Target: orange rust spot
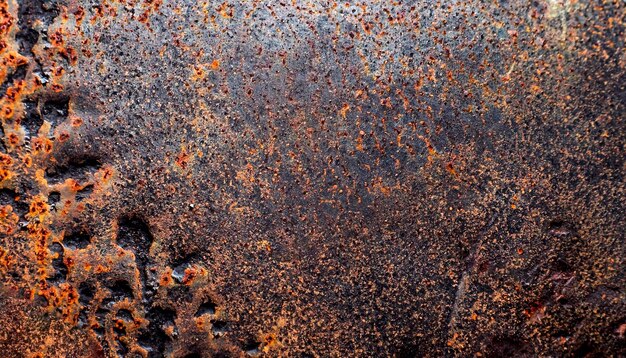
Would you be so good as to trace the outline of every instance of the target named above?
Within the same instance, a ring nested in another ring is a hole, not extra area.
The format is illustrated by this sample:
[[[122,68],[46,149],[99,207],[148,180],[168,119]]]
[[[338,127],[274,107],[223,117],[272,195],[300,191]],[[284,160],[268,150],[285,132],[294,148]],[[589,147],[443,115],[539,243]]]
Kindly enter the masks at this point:
[[[76,179],[68,178],[70,179],[66,179],[65,184],[70,191],[72,191],[72,193],[75,193],[82,189],[83,187],[80,183],[75,180]]]
[[[5,119],[9,119],[13,117],[14,111],[13,106],[6,105],[3,109],[2,112],[3,116]]]
[[[48,154],[52,152],[53,147],[53,143],[50,139],[46,138],[36,137],[38,138],[33,138],[31,142],[33,147],[33,151],[37,154],[38,153],[44,153]]]
[[[197,81],[203,80],[206,76],[206,74],[203,68],[202,69],[202,65],[198,66],[194,66],[193,70],[193,74],[191,77],[192,80]]]
[[[1,153],[0,154],[0,167],[6,167],[4,168],[11,166],[13,162],[12,158],[8,155]]]
[[[12,146],[16,146],[20,143],[20,139],[18,135],[15,133],[10,133],[7,135],[8,143]]]
[[[49,206],[46,201],[44,197],[40,195],[37,195],[31,203],[28,214],[30,217],[34,217],[39,216],[40,219],[44,216],[49,213]]]
[[[69,47],[59,51],[60,55],[64,58],[72,65],[76,64],[76,63],[78,59],[78,54],[76,50],[73,48]]]
[[[341,108],[339,112],[340,112],[341,117],[345,119],[347,115],[347,113],[350,109],[350,108],[349,104],[344,104],[342,108]]]
[[[36,261],[38,265],[37,273],[41,280],[45,280],[47,277],[47,267],[50,255],[49,254],[48,245],[51,234],[49,230],[38,223],[30,223],[28,226],[28,238],[30,239]],[[45,281],[43,281],[44,285]]]
[[[458,174],[454,168],[451,162],[450,162],[446,164],[446,169],[450,174],[454,176],[458,176]]]
[[[14,175],[13,172],[10,171],[2,168],[0,168],[0,183],[6,180],[7,180],[11,179]]]
[[[524,310],[524,314],[529,318],[529,323],[533,324],[539,322],[546,316],[545,311],[546,313],[546,307],[542,304],[540,303],[532,305],[529,309]]]
[[[207,322],[206,321],[204,317],[198,317],[194,319],[195,323],[197,328],[201,330],[205,327]]]
[[[361,130],[360,132],[359,130],[359,135],[356,140],[357,144],[356,145],[356,149],[361,152],[364,151],[363,143],[363,139],[365,135],[365,132]]]
[[[106,167],[102,169],[102,179],[105,183],[109,181],[113,176],[113,169],[109,167]]]
[[[22,159],[22,161],[27,168],[28,168],[32,167],[33,161],[32,162],[32,157],[30,155],[26,154]]]
[[[168,286],[173,283],[173,280],[171,276],[172,272],[171,268],[167,267],[167,268],[160,278],[159,283],[160,286]]]
[[[79,6],[73,13],[77,24],[80,24],[84,18],[85,12],[83,8]]]
[[[62,92],[64,88],[61,84],[55,83],[51,85],[51,89],[55,92]]]
[[[72,126],[75,127],[80,127],[84,122],[82,118],[78,117],[73,117],[71,123]]]
[[[58,66],[52,69],[52,71],[54,76],[58,77],[62,76],[65,71],[64,67]]]
[[[229,19],[233,17],[234,13],[233,7],[225,2],[224,2],[216,9],[219,14],[224,18]]]
[[[14,257],[13,256],[9,254],[9,252],[1,247],[0,248],[0,268],[2,268],[5,270],[9,269],[12,265],[16,262]]]
[[[192,156],[186,152],[188,151],[184,150],[177,155],[175,162],[175,164],[184,170],[188,167],[191,157]]]
[[[380,100],[381,107],[382,106],[389,108],[392,108],[391,98],[387,97]]]
[[[189,267],[185,269],[184,274],[182,281],[183,284],[187,285],[193,282],[193,280],[197,277],[198,273],[197,269],[194,267]]]
[[[63,37],[61,30],[57,30],[48,36],[51,44],[54,46],[59,46],[63,45],[64,42]]]
[[[70,136],[69,133],[64,131],[59,134],[57,138],[59,141],[60,142],[64,142],[68,140]]]
[[[103,17],[104,13],[103,10],[102,5],[97,5],[92,7],[92,10],[95,12],[93,16],[90,20],[91,23],[93,24],[99,18]]]
[[[140,22],[147,24],[148,22],[149,14],[150,14],[149,10],[146,10],[139,16],[137,20]]]
[[[170,336],[174,335],[175,331],[175,327],[172,325],[168,325],[164,327],[164,332],[169,336]]]
[[[95,269],[94,272],[97,274],[99,274],[107,272],[109,270],[106,267],[100,264],[98,264]]]
[[[19,218],[14,212],[13,214],[13,209],[11,205],[0,206],[0,233],[7,235],[11,235],[15,232]],[[0,250],[0,257],[2,253]]]
[[[278,345],[278,341],[275,333],[268,333],[261,336],[261,342],[263,346],[263,352],[267,352]]]

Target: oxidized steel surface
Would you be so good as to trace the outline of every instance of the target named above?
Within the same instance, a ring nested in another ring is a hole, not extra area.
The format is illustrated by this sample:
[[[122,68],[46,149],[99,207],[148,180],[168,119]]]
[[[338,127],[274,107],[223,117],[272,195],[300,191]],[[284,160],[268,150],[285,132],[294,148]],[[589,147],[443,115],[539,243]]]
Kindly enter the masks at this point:
[[[624,141],[626,100],[625,2],[615,1],[551,0],[451,1],[329,1],[64,0],[60,1],[0,0],[0,62],[2,141],[0,148],[0,357],[33,356],[295,356],[624,356],[626,316]]]

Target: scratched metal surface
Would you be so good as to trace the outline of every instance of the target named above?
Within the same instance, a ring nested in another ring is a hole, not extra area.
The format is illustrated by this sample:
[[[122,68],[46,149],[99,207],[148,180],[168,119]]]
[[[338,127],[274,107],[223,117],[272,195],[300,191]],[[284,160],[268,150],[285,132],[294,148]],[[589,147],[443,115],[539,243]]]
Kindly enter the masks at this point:
[[[0,0],[0,61],[2,137],[0,161],[0,356],[57,357],[125,356],[129,357],[268,356],[317,357],[337,356],[625,356],[626,316],[624,138],[626,52],[624,48],[626,5],[621,1],[546,0],[526,1],[258,1],[66,0],[60,1]]]

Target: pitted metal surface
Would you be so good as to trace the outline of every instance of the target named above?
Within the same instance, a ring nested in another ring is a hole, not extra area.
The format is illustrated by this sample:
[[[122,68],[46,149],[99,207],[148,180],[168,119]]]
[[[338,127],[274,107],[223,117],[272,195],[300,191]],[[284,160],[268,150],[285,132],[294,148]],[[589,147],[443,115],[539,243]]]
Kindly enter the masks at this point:
[[[623,1],[544,0],[530,1],[328,1],[0,0],[0,62],[2,141],[0,148],[0,357],[114,357],[287,356],[291,357],[396,356],[622,356],[626,354],[625,171],[626,52],[624,48],[626,5]]]

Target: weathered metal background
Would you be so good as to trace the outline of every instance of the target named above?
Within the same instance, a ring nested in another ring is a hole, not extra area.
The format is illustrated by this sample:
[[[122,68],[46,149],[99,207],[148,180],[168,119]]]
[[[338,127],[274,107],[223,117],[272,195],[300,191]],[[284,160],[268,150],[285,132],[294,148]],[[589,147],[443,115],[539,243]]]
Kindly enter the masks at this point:
[[[0,0],[0,62],[2,141],[0,148],[0,357],[172,356],[177,357],[266,355],[302,357],[353,356],[625,356],[626,313],[624,144],[626,100],[625,2],[621,1],[545,0],[457,1],[324,1]]]

